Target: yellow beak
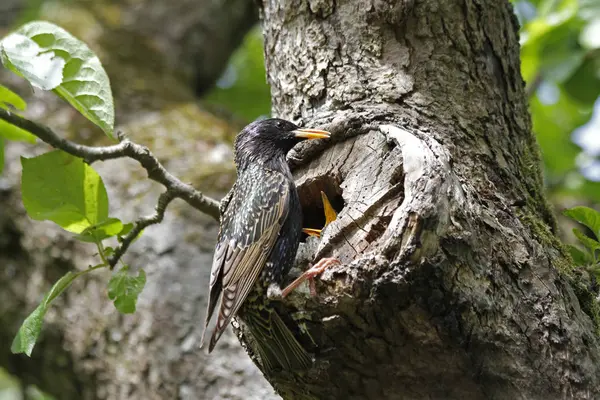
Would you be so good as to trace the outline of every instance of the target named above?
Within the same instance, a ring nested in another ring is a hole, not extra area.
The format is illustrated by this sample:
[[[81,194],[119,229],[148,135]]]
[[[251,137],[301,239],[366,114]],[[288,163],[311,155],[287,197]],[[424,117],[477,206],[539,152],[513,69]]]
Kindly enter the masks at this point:
[[[292,131],[292,132],[296,138],[312,139],[323,139],[330,138],[331,134],[328,132],[323,130],[315,129],[299,129]]]

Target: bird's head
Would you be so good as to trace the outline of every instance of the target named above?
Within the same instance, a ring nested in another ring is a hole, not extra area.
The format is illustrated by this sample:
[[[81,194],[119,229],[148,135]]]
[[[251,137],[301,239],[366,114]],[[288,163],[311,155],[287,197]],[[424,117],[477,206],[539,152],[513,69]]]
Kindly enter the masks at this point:
[[[261,162],[265,163],[278,162],[285,159],[286,155],[298,142],[309,139],[321,139],[330,137],[330,133],[322,130],[314,129],[303,129],[288,121],[282,119],[272,118],[253,122],[247,126],[237,135],[234,146],[235,150],[235,161],[239,168],[252,162]]]

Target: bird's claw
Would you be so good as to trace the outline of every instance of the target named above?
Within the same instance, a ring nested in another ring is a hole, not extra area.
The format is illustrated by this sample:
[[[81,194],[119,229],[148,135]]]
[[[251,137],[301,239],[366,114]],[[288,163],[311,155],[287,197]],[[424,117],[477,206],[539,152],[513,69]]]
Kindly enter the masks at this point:
[[[342,263],[336,258],[323,258],[316,264],[311,267],[304,273],[307,279],[312,279],[317,276],[321,274],[329,267],[333,265],[338,265]]]
[[[298,286],[303,282],[308,279],[309,281],[311,295],[314,296],[316,295],[316,289],[314,283],[314,278],[324,272],[328,268],[333,265],[338,265],[342,263],[336,258],[323,258],[316,264],[312,266],[289,285],[281,292],[281,296],[285,297]]]

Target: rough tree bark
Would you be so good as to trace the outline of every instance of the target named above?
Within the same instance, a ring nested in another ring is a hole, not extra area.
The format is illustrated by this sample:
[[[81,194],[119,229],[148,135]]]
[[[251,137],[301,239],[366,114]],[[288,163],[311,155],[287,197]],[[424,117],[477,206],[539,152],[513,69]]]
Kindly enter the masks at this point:
[[[544,197],[537,143],[532,134],[519,61],[518,24],[509,1],[455,0],[323,0],[295,1],[265,0],[261,6],[265,38],[265,55],[275,115],[329,128],[335,135],[329,146],[305,146],[292,157],[307,218],[305,225],[318,223],[320,189],[337,203],[340,218],[326,228],[319,244],[310,239],[300,250],[299,263],[325,256],[337,256],[345,263],[323,274],[316,298],[300,292],[286,303],[291,313],[311,335],[315,364],[309,372],[296,374],[274,373],[267,378],[284,398],[305,399],[477,399],[598,398],[600,357],[596,304],[584,285],[578,280],[555,234],[556,223]],[[241,328],[240,337],[251,353],[252,343]]]

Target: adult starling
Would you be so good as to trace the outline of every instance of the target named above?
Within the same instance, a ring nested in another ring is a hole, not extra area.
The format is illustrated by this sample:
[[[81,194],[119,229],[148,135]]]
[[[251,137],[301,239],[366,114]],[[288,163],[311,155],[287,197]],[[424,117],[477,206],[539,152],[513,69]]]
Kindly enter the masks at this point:
[[[216,307],[220,303],[216,326],[212,334],[209,346],[210,353],[230,321],[237,314],[252,334],[263,369],[269,370],[280,368],[289,370],[306,368],[311,364],[311,358],[286,325],[270,303],[270,299],[285,295],[298,284],[281,291],[281,284],[292,265],[298,248],[302,229],[302,211],[296,187],[285,155],[299,142],[305,139],[329,138],[329,132],[313,129],[301,129],[293,123],[280,119],[268,119],[251,123],[237,135],[234,146],[237,180],[221,206],[221,223],[211,271],[210,294],[202,342],[209,322]],[[303,274],[300,280],[319,274],[331,262],[325,259]]]

